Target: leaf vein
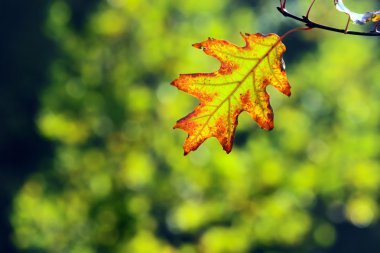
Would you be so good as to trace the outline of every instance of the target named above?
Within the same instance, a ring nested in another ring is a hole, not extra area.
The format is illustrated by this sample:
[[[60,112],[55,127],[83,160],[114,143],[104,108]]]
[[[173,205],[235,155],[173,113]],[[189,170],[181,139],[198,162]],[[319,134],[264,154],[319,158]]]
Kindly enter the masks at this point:
[[[242,80],[238,81],[238,82],[235,88],[228,94],[226,98],[222,100],[220,104],[207,116],[208,118],[202,127],[195,136],[195,140],[196,139],[198,138],[209,123],[211,119],[216,112],[222,107],[225,102],[231,98],[234,94],[241,86],[244,83],[251,73],[254,73],[257,68],[262,61],[269,56],[269,55],[277,46],[280,42],[282,38],[278,39],[276,43],[274,43],[262,57],[258,58],[258,59],[254,66],[243,76]],[[259,105],[263,111],[263,106],[259,100]],[[256,87],[254,87],[255,92],[256,91]]]

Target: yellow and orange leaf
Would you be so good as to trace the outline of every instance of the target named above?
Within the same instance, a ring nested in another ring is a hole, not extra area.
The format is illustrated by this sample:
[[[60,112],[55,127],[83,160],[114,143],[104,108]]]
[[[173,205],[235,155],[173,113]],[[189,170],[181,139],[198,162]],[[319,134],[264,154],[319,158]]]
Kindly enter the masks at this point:
[[[201,49],[207,54],[219,60],[221,64],[219,71],[211,73],[183,74],[171,84],[199,99],[200,103],[193,112],[178,121],[174,127],[182,129],[187,132],[188,136],[184,144],[184,151],[185,155],[197,149],[207,138],[216,137],[225,151],[229,153],[232,148],[235,130],[238,123],[238,116],[243,111],[247,111],[262,129],[270,130],[274,127],[273,118],[273,112],[269,102],[269,95],[266,91],[266,86],[271,85],[284,94],[290,96],[291,92],[282,60],[282,56],[286,49],[279,36],[275,34],[264,35],[260,34],[241,34],[246,43],[245,47],[239,47],[227,41],[208,38],[205,42],[193,44],[194,47]]]

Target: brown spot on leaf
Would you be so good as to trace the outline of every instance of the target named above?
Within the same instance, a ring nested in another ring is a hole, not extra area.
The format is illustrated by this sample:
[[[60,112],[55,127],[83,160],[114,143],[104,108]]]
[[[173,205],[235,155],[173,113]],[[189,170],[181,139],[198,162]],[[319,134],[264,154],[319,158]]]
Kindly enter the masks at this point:
[[[237,117],[243,111],[247,111],[262,129],[270,130],[274,127],[272,110],[269,103],[269,96],[266,91],[266,87],[271,84],[271,80],[276,80],[276,88],[285,94],[290,96],[290,88],[285,72],[280,63],[285,47],[280,41],[278,36],[274,34],[267,35],[257,34],[241,34],[246,43],[245,47],[239,47],[227,41],[214,39],[209,39],[203,42],[193,44],[195,48],[203,49],[205,53],[217,59],[221,62],[220,70],[207,74],[194,74],[182,75],[171,84],[201,100],[201,104],[197,106],[193,112],[177,122],[174,128],[181,128],[189,134],[184,145],[184,154],[197,149],[207,138],[215,136],[228,154],[232,148],[234,135],[237,124]],[[272,66],[259,63],[268,60],[269,57],[279,63]],[[282,73],[280,78],[273,73]],[[207,80],[206,84],[199,80]],[[254,57],[247,57],[247,55],[254,55]],[[212,85],[214,79],[216,85]]]

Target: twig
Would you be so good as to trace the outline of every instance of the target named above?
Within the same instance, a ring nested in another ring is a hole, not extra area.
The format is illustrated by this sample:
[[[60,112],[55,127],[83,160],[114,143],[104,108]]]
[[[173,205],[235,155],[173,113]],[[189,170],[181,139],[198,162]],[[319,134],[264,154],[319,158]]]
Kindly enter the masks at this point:
[[[308,18],[311,10],[316,0],[313,0],[310,6],[309,7],[308,12],[307,10],[306,18]]]
[[[306,16],[299,17],[290,13],[284,8],[284,3],[281,7],[277,7],[278,10],[283,16],[291,18],[300,22],[304,23],[306,27],[319,29],[326,30],[338,33],[353,35],[362,36],[380,36],[380,33],[375,31],[368,32],[364,32],[348,31],[344,29],[340,29],[316,23],[312,21]]]

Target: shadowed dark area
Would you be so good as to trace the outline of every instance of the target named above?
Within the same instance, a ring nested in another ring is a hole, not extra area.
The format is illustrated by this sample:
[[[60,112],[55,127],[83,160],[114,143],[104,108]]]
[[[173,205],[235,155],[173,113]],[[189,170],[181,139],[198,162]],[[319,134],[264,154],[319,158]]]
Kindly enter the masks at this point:
[[[0,252],[18,252],[11,243],[10,236],[12,231],[9,221],[9,217],[11,209],[12,198],[27,177],[33,172],[39,169],[39,164],[51,156],[51,145],[38,135],[35,125],[35,119],[39,104],[38,97],[39,93],[47,83],[48,69],[50,60],[54,53],[53,44],[43,35],[43,27],[48,1],[25,1],[21,4],[20,2],[7,0],[0,3],[0,25],[3,36],[0,42],[0,81],[1,85],[0,102],[0,183]]]
[[[8,0],[0,2],[0,28],[2,32],[2,38],[0,42],[0,83],[1,87],[0,100],[0,187],[0,252],[17,252],[11,241],[10,237],[12,230],[9,219],[12,207],[12,198],[30,174],[43,168],[42,164],[50,163],[52,152],[52,144],[41,137],[37,131],[35,121],[39,108],[39,94],[48,83],[49,71],[49,65],[56,53],[54,44],[44,33],[44,28],[49,2],[44,0],[19,2]],[[70,1],[72,6],[72,25],[77,29],[81,30],[87,13],[92,10],[91,6],[95,5],[97,1]]]

